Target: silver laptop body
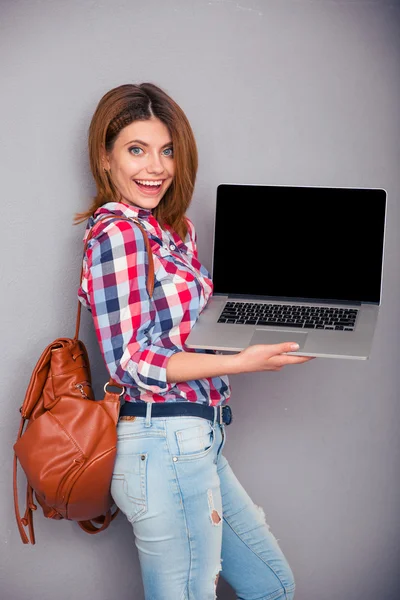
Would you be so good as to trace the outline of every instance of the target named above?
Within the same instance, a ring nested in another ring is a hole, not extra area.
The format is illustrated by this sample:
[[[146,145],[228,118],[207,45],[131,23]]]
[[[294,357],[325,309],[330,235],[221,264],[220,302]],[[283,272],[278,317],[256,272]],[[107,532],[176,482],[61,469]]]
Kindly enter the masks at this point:
[[[292,354],[332,358],[365,359],[369,357],[381,299],[386,211],[386,191],[378,188],[344,188],[234,184],[220,184],[217,189],[212,276],[214,284],[214,294],[191,331],[186,343],[188,348],[212,349],[224,352],[236,352],[255,344],[272,344],[290,341],[299,342],[300,350]]]

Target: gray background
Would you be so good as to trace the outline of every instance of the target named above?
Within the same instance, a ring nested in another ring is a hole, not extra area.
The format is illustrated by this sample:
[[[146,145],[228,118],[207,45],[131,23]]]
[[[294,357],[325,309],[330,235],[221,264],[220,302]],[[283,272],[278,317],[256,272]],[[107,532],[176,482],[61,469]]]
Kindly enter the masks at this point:
[[[262,507],[292,566],[297,582],[297,600],[400,599],[399,560],[399,309],[399,189],[400,6],[394,1],[220,0],[67,0],[3,0],[0,5],[1,111],[0,159],[2,202],[1,239],[1,432],[0,507],[1,597],[5,600],[81,600],[94,596],[99,600],[142,600],[143,594],[132,531],[122,516],[106,532],[94,537],[84,534],[75,523],[46,521],[39,510],[35,516],[37,546],[23,547],[14,521],[11,487],[12,446],[17,432],[20,406],[33,367],[45,345],[60,335],[73,335],[77,284],[83,226],[72,228],[73,212],[87,208],[93,189],[86,153],[86,131],[96,104],[105,91],[121,83],[151,81],[163,87],[183,107],[193,126],[199,147],[200,165],[195,195],[189,213],[197,226],[201,259],[210,267],[215,188],[221,182],[385,187],[388,192],[388,221],[383,303],[370,361],[319,360],[278,372],[232,377],[234,422],[229,428],[225,454],[254,501]],[[252,206],[244,202],[232,240],[233,261],[245,251],[247,236],[264,234]],[[105,376],[89,317],[85,313],[81,336],[89,347],[99,393]],[[295,259],[308,260],[301,252],[301,239],[287,239],[282,225],[282,244],[291,245]],[[267,277],[269,261],[279,261],[280,249],[267,246],[261,261]],[[221,581],[218,598],[231,600],[235,594]]]

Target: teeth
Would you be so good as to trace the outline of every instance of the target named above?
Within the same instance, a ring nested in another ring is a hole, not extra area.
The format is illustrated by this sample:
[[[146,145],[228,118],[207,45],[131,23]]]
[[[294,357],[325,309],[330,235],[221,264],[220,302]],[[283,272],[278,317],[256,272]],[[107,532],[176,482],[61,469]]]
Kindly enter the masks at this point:
[[[162,184],[162,180],[160,181],[152,181],[140,180],[136,180],[139,184],[147,186],[158,186]]]

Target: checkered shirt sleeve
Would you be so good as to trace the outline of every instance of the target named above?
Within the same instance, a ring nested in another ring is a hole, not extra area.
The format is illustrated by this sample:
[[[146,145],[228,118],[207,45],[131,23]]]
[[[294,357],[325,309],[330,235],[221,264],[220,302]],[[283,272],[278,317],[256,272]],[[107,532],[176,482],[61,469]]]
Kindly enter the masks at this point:
[[[119,221],[106,226],[100,235],[89,242],[87,253],[87,296],[94,321],[97,338],[111,376],[117,381],[126,386],[135,386],[154,394],[164,394],[173,384],[167,383],[166,370],[168,359],[178,350],[174,348],[167,348],[160,343],[161,329],[156,322],[156,312],[153,300],[149,297],[146,287],[148,258],[142,233],[138,227],[127,221]]]

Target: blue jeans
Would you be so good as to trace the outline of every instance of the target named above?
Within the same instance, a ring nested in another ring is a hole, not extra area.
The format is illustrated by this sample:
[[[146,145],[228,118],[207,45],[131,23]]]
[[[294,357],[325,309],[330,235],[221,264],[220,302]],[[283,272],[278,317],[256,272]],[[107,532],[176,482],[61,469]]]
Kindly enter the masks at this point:
[[[132,421],[121,420],[118,425],[118,449],[111,490],[114,501],[132,524],[138,551],[146,600],[214,600],[216,596],[216,584],[219,572],[232,587],[240,600],[292,600],[294,596],[294,578],[289,566],[267,524],[262,510],[254,504],[235,476],[221,452],[225,441],[225,426],[199,417],[151,417],[151,403],[145,417],[137,417]]]

